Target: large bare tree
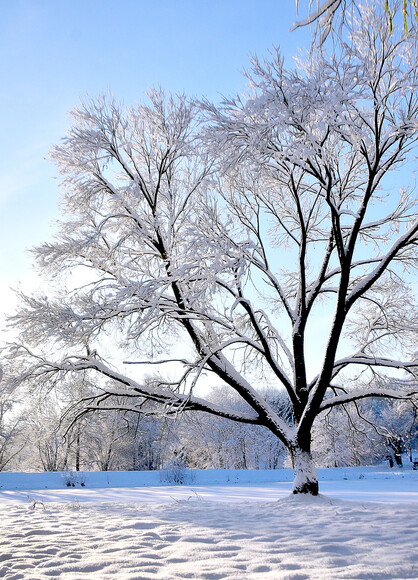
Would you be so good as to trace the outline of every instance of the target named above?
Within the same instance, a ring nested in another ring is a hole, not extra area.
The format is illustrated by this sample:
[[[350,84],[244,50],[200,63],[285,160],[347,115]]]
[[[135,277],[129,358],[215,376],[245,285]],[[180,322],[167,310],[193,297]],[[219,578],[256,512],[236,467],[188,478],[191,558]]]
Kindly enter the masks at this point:
[[[14,383],[38,386],[71,379],[73,374],[86,373],[98,384],[98,395],[82,402],[88,410],[118,408],[141,412],[147,398],[160,403],[167,414],[193,409],[244,423],[262,425],[275,434],[290,451],[295,471],[294,493],[318,494],[318,482],[310,451],[312,425],[319,414],[335,406],[369,397],[409,398],[417,392],[415,343],[417,323],[417,307],[405,281],[406,273],[417,264],[418,225],[415,194],[403,188],[394,171],[413,158],[418,126],[416,33],[399,29],[392,34],[387,25],[385,9],[366,4],[359,19],[345,20],[343,36],[335,38],[330,56],[318,47],[287,71],[278,52],[267,62],[253,61],[248,95],[216,105],[206,102],[192,105],[185,97],[166,98],[161,91],[150,92],[149,103],[125,111],[112,100],[104,98],[89,102],[74,112],[74,126],[53,154],[63,178],[63,218],[56,240],[34,251],[41,269],[56,279],[54,294],[23,296],[20,309],[11,321],[20,332],[20,340],[7,351],[19,371]],[[224,383],[241,396],[248,409],[237,411],[205,399],[198,387],[203,375],[214,384]],[[262,395],[266,384],[286,391],[293,415],[278,413]],[[308,335],[319,315],[324,315],[317,342],[326,337],[312,367]],[[117,361],[116,342],[129,351],[132,367]],[[113,363],[106,362],[99,348],[114,341]],[[405,372],[395,389],[389,379],[395,368]],[[142,379],[143,367],[159,369],[155,378]]]

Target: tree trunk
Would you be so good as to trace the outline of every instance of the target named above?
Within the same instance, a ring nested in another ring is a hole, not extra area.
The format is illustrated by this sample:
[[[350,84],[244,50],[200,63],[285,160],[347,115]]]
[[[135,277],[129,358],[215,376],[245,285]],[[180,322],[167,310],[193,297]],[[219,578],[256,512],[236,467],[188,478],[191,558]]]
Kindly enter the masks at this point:
[[[394,438],[390,440],[390,444],[393,450],[394,454],[395,461],[398,467],[403,467],[402,458],[402,453],[403,449],[402,440],[399,438]]]
[[[292,491],[293,494],[310,494],[316,496],[319,492],[316,468],[312,458],[310,450],[303,449],[301,446],[295,446],[290,449],[291,453],[294,472],[295,473]]]
[[[77,433],[76,444],[76,450],[75,465],[75,469],[77,472],[80,471],[80,432]]]
[[[398,467],[403,467],[402,456],[402,449],[400,445],[395,447],[394,454],[395,460]]]

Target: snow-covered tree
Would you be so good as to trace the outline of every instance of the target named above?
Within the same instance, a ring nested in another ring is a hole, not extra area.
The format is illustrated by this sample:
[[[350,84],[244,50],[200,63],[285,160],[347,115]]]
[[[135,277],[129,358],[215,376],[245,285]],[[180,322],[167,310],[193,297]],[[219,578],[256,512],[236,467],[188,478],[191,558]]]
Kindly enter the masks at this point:
[[[19,407],[12,393],[8,393],[6,389],[0,393],[0,471],[8,469],[15,459],[20,453],[25,446],[26,442],[22,430],[22,426],[24,422],[24,417],[22,412],[15,407]]]
[[[369,417],[375,431],[380,438],[380,447],[385,451],[381,454],[390,460],[392,464],[402,467],[403,463],[402,458],[402,454],[409,454],[412,461],[412,452],[417,448],[418,438],[418,419],[417,406],[408,401],[398,400],[383,400],[381,401],[374,401],[369,411]]]
[[[359,465],[368,465],[380,462],[386,458],[387,454],[384,443],[373,422],[374,418],[370,408],[371,400],[365,400],[361,405],[352,403],[348,405],[335,407],[322,414],[314,424],[312,433],[313,437],[312,451],[315,462],[322,467],[337,467]],[[359,406],[363,407],[360,414]]]
[[[74,126],[53,155],[62,176],[64,218],[56,240],[35,250],[40,269],[56,278],[55,294],[25,296],[12,322],[20,334],[18,343],[10,346],[7,356],[20,365],[19,375],[5,379],[20,385],[54,384],[84,372],[97,387],[97,395],[85,402],[89,411],[97,409],[142,412],[146,399],[162,404],[167,415],[196,410],[269,430],[289,449],[295,470],[294,493],[318,493],[317,475],[311,455],[311,432],[317,415],[335,406],[373,396],[398,398],[413,397],[417,383],[393,390],[375,379],[396,368],[414,374],[418,363],[410,345],[416,340],[417,308],[403,275],[417,264],[418,221],[414,194],[391,183],[391,172],[413,158],[418,133],[417,40],[416,30],[388,29],[385,8],[366,3],[359,18],[345,19],[344,34],[335,37],[331,55],[317,47],[288,71],[278,51],[268,62],[253,61],[249,94],[218,105],[190,103],[184,96],[166,98],[161,90],[149,93],[150,103],[125,110],[112,99],[99,98],[74,111]],[[234,390],[248,406],[244,412],[206,399],[198,390],[203,375]],[[263,394],[266,384],[285,391],[292,409],[291,417],[281,416]],[[155,379],[143,379],[143,368],[159,370]],[[322,321],[318,337],[309,333],[320,316]],[[361,374],[361,382],[353,385],[351,369]]]
[[[60,429],[61,409],[57,403],[55,396],[41,396],[32,399],[32,404],[27,410],[27,416],[25,430],[28,436],[28,446],[31,452],[23,458],[22,463],[29,462],[28,468],[33,470],[50,471],[63,471],[69,468],[69,459],[71,448],[71,439],[64,436],[64,432]]]
[[[188,467],[203,469],[210,468],[233,469],[276,469],[283,466],[286,452],[282,444],[273,433],[266,431],[262,426],[232,422],[227,419],[207,414],[194,414],[184,414],[185,420],[180,422],[176,430],[179,447],[187,458]],[[213,389],[207,396],[208,400],[224,407],[242,412],[250,410],[245,402],[233,391],[227,387],[219,387]],[[287,401],[280,401],[278,397],[267,393],[263,395],[277,412],[282,413],[283,407],[287,408]]]

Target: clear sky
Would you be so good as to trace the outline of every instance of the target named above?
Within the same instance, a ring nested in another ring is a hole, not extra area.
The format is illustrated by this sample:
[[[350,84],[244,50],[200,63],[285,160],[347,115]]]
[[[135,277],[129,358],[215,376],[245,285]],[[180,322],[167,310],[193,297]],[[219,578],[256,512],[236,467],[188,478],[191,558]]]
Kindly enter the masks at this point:
[[[170,91],[218,99],[220,94],[229,95],[240,91],[246,84],[240,72],[248,67],[251,54],[266,55],[273,45],[282,47],[284,54],[290,58],[300,46],[308,46],[309,30],[288,31],[296,18],[295,0],[0,0],[0,72],[2,84],[0,95],[0,124],[2,136],[0,143],[0,313],[10,310],[13,299],[9,289],[21,280],[23,288],[35,285],[28,249],[51,237],[58,214],[59,190],[52,163],[46,159],[50,148],[60,140],[69,126],[68,112],[87,94],[93,96],[109,90],[128,105],[142,99],[147,87],[159,85]]]

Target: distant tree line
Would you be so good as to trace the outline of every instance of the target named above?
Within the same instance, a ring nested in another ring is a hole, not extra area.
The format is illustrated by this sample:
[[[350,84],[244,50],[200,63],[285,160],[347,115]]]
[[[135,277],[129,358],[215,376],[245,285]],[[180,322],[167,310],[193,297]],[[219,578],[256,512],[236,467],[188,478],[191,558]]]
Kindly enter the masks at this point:
[[[0,405],[0,471],[154,470],[163,469],[174,463],[188,468],[255,469],[275,469],[292,466],[284,445],[271,433],[259,426],[234,423],[226,419],[203,413],[197,414],[185,413],[173,418],[152,415],[153,410],[144,406],[143,414],[115,411],[87,413],[73,423],[77,409],[54,393],[33,402],[31,408],[9,399],[4,393]],[[408,401],[368,400],[332,409],[318,418],[313,431],[313,454],[318,465],[324,467],[338,467],[370,464],[386,461],[391,465],[402,466],[402,455],[418,449],[417,409]],[[245,411],[241,402],[224,388],[219,387],[211,392],[209,399],[223,402],[238,411]],[[291,411],[285,397],[277,392],[266,392],[266,397],[283,418],[288,418]]]

